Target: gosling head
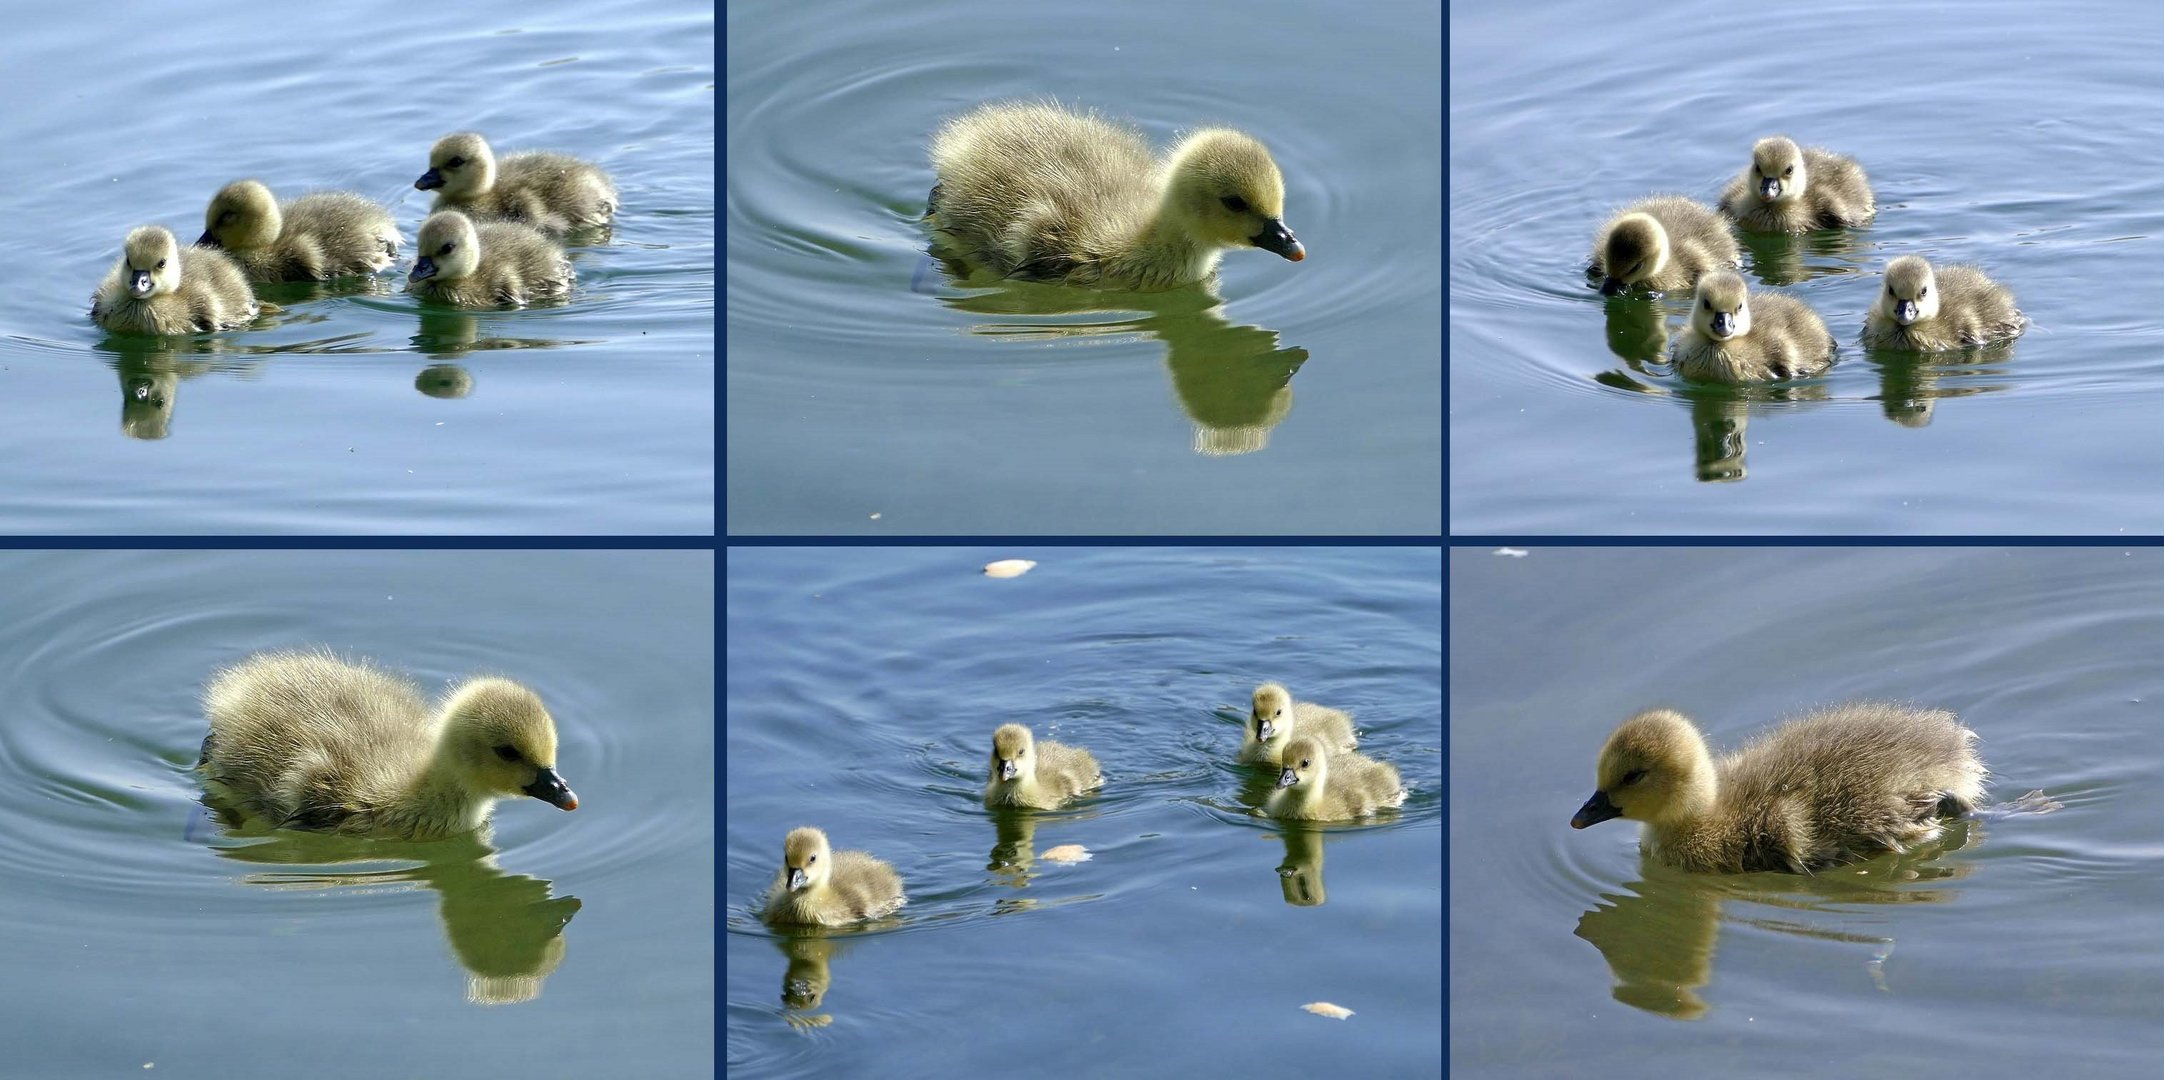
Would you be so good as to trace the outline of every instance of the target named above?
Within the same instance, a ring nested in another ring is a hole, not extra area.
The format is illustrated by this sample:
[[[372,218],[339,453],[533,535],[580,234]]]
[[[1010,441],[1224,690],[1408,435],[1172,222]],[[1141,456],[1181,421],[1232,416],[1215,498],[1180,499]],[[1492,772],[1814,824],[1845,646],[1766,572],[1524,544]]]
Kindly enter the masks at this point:
[[[143,226],[131,231],[124,242],[123,277],[129,296],[137,300],[145,300],[155,295],[175,291],[181,285],[181,267],[177,240],[169,230],[159,226]]]
[[[1924,258],[1912,255],[1898,258],[1889,265],[1884,276],[1885,286],[1876,303],[1881,313],[1903,326],[1935,318],[1939,312],[1940,300],[1932,268]]]
[[[1000,727],[994,732],[990,768],[992,779],[1000,783],[1032,776],[1034,771],[1033,738],[1029,729],[1019,724],[1010,723]]]
[[[282,215],[275,199],[265,185],[251,178],[229,183],[214,196],[205,213],[205,232],[196,242],[199,246],[237,250],[260,248],[275,242],[282,230]]]
[[[578,798],[557,772],[557,738],[552,718],[536,694],[515,682],[498,678],[476,678],[455,690],[444,707],[445,743],[476,789],[497,796],[527,795],[569,811],[578,808]]]
[[[1653,276],[1666,266],[1670,255],[1668,237],[1660,223],[1647,213],[1632,213],[1619,220],[1607,234],[1603,244],[1602,259],[1605,275],[1600,290],[1603,295],[1613,296],[1630,286]]]
[[[1289,692],[1281,684],[1267,683],[1254,690],[1250,720],[1250,730],[1256,741],[1267,743],[1275,739],[1281,740],[1289,735],[1293,710],[1293,700]]]
[[[828,838],[821,830],[813,827],[801,827],[790,831],[785,840],[785,864],[782,872],[786,888],[792,892],[800,892],[823,884],[830,878],[832,859]]]
[[[1297,788],[1312,791],[1323,783],[1327,773],[1327,762],[1321,745],[1312,738],[1300,737],[1291,740],[1281,753],[1281,769],[1277,784],[1278,788]]]
[[[1226,129],[1204,129],[1186,138],[1174,153],[1166,199],[1170,208],[1178,213],[1192,236],[1220,247],[1252,246],[1275,253],[1290,261],[1302,261],[1305,248],[1283,221],[1284,184],[1277,165],[1260,142],[1242,133]]]
[[[480,134],[468,132],[444,136],[432,146],[429,158],[430,168],[413,183],[417,190],[438,190],[442,196],[456,200],[466,198],[492,189],[496,176],[496,162],[487,141]]]
[[[1701,277],[1696,289],[1689,324],[1699,334],[1714,341],[1726,341],[1749,334],[1751,326],[1747,286],[1740,276],[1731,272],[1714,272]]]
[[[1656,824],[1697,814],[1713,799],[1713,764],[1701,734],[1685,716],[1664,709],[1643,712],[1622,723],[1609,738],[1598,759],[1597,789],[1571,819],[1571,828],[1580,829],[1616,817]]]
[[[1745,176],[1763,202],[1779,202],[1795,198],[1805,190],[1806,174],[1803,151],[1792,139],[1776,136],[1761,139],[1754,145],[1751,168]]]
[[[454,281],[470,276],[479,265],[480,257],[478,234],[473,222],[462,213],[453,210],[437,212],[426,219],[418,232],[416,247],[417,258],[409,273],[409,281],[416,282],[431,279]]]

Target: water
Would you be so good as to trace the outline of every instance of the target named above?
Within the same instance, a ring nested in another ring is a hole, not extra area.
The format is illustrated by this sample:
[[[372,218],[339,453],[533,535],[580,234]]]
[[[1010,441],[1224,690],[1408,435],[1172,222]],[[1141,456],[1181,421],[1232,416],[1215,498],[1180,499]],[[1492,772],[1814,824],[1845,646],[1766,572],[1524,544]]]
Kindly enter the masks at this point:
[[[0,296],[0,456],[22,464],[0,479],[0,528],[19,533],[400,533],[413,534],[710,533],[714,527],[713,10],[707,3],[604,1],[546,14],[503,0],[479,4],[367,4],[293,8],[199,2],[153,5],[117,25],[109,13],[80,4],[18,6],[0,53],[0,176],[18,267]],[[315,187],[350,189],[389,205],[407,242],[398,276],[266,287],[261,296],[281,308],[246,331],[168,339],[110,336],[87,318],[88,300],[132,226],[160,222],[191,242],[218,187],[254,175],[285,198]],[[571,248],[580,283],[568,305],[499,312],[424,310],[402,291],[413,235],[434,197],[412,189],[436,137],[466,127],[486,132],[499,150],[552,147],[597,161],[615,176],[625,204],[614,231]]]
[[[734,549],[728,561],[727,1068],[731,1075],[938,1077],[998,1072],[1020,1076],[1327,1075],[1352,1060],[1371,1076],[1423,1076],[1441,1056],[1440,579],[1435,549],[848,549]],[[1363,751],[1397,765],[1412,791],[1403,809],[1374,824],[1286,829],[1247,810],[1266,783],[1232,762],[1252,687],[1275,677],[1302,697],[1353,710]],[[843,931],[770,931],[754,914],[776,871],[786,831],[818,824],[840,849],[862,848],[894,863],[911,899],[890,925]],[[991,730],[1009,720],[1094,751],[1108,779],[1103,792],[1061,812],[991,815],[980,803]],[[1020,579],[987,579],[980,567],[1007,556],[1040,560]],[[1058,864],[1041,855],[1069,843],[1094,853],[1087,862]],[[1300,1011],[1318,999],[1356,1010],[1342,1022]],[[785,976],[819,992],[793,1008],[782,1000]]]
[[[1440,299],[1440,17],[1435,5],[1404,0],[1369,6],[1355,20],[1327,7],[1277,0],[1210,17],[1168,18],[1163,5],[1135,0],[1062,10],[971,0],[900,6],[855,0],[818,5],[730,4],[728,22],[728,523],[734,534],[1440,534]],[[1117,294],[1040,285],[964,285],[930,264],[921,216],[934,179],[925,147],[940,123],[987,100],[1050,96],[1134,121],[1161,147],[1180,130],[1215,122],[1246,129],[1266,142],[1286,176],[1288,220],[1310,252],[1298,265],[1255,250],[1227,254],[1217,293]]]
[[[2164,524],[2155,478],[2164,466],[2164,437],[2154,419],[2164,398],[2164,280],[2155,275],[2164,223],[2164,161],[2153,135],[2164,123],[2153,57],[2164,47],[2164,8],[2134,0],[2041,6],[2017,3],[1886,5],[1853,0],[1751,9],[1703,0],[1631,11],[1578,0],[1562,4],[1454,4],[1451,28],[1451,519],[1454,532],[1514,535],[1574,533],[1985,534],[2158,532]],[[1595,229],[1620,205],[1670,190],[1711,202],[1745,165],[1754,139],[1779,131],[1856,156],[1872,178],[1882,210],[1870,228],[1746,244],[1745,276],[1754,289],[1778,288],[1816,308],[1840,342],[1839,363],[1824,377],[1757,393],[1686,385],[1655,362],[1665,321],[1678,326],[1689,298],[1603,300],[1582,276]],[[2010,288],[2034,325],[2010,347],[1939,357],[1865,352],[1856,341],[1885,263],[1912,252],[1937,261],[1979,263]]]
[[[75,552],[0,552],[0,681],[11,688],[0,746],[0,934],[9,977],[0,981],[0,1040],[9,1077],[492,1076],[534,1072],[598,1076],[709,1076],[714,1058],[713,555],[705,552]],[[582,800],[573,814],[525,798],[497,805],[492,839],[416,844],[223,830],[202,819],[192,767],[206,727],[196,696],[212,671],[257,649],[327,644],[407,671],[431,693],[472,672],[499,671],[533,686],[558,720],[561,769]]]
[[[1534,549],[1520,559],[1460,548],[1451,560],[1451,1076],[1801,1076],[2046,1075],[2077,1058],[2084,1077],[2149,1076],[2164,1045],[2164,816],[2158,792],[2160,703],[2164,696],[2164,554],[2154,549]],[[1666,703],[1697,717],[1714,747],[1729,748],[1778,718],[1814,705],[1854,699],[1905,700],[1955,710],[1978,735],[1997,803],[2040,788],[2065,806],[2048,814],[1994,812],[1955,827],[1948,846],[1806,876],[1686,874],[1642,863],[1629,821],[1571,831],[1568,819],[1592,790],[1596,757],[1611,728],[1636,709]]]

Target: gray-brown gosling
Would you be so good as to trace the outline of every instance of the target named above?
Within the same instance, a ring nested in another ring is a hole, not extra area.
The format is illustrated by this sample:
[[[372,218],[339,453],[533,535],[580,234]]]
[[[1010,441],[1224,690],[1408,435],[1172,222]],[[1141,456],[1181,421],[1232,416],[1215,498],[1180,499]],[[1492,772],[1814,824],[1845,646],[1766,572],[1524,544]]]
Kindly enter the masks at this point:
[[[1592,272],[1602,277],[1600,293],[1611,296],[1635,285],[1658,291],[1690,289],[1705,272],[1739,266],[1740,250],[1726,220],[1711,207],[1681,196],[1654,196],[1629,205],[1604,224],[1596,235],[1591,262]]]
[[[533,227],[509,221],[475,222],[459,211],[438,211],[425,220],[416,238],[416,260],[410,271],[406,291],[417,296],[461,307],[492,307],[524,304],[567,296],[576,275],[562,248]]]
[[[1055,808],[1070,799],[1103,783],[1099,765],[1087,750],[1051,741],[1036,741],[1028,727],[1010,722],[998,728],[993,735],[988,779],[983,796],[986,807],[1010,806],[1043,809]]]
[[[217,673],[204,693],[210,728],[197,766],[213,795],[277,826],[365,836],[426,840],[472,831],[486,822],[497,799],[528,795],[569,812],[580,804],[557,771],[557,740],[554,721],[534,691],[504,678],[477,677],[459,684],[432,710],[409,680],[322,652],[265,652]]]
[[[1833,364],[1835,344],[1822,319],[1803,302],[1775,292],[1751,293],[1740,275],[1721,270],[1699,280],[1686,327],[1676,333],[1670,348],[1678,373],[1687,378],[1720,383],[1754,383],[1815,375]]]
[[[762,917],[773,923],[809,925],[839,925],[888,915],[906,903],[902,880],[890,865],[862,851],[831,851],[827,836],[818,828],[800,827],[790,832],[785,839],[785,860],[762,908]]]
[[[618,193],[610,177],[596,165],[569,155],[544,151],[521,151],[497,158],[483,135],[467,132],[444,136],[431,147],[428,170],[414,182],[415,189],[438,192],[431,211],[458,210],[475,217],[518,221],[548,232],[560,233],[575,228],[608,224],[619,205]]]
[[[1382,809],[1401,806],[1407,794],[1395,767],[1349,750],[1326,755],[1322,744],[1311,736],[1294,737],[1285,747],[1277,787],[1264,804],[1265,813],[1276,818],[1306,820],[1348,820],[1373,815]]]
[[[205,213],[205,230],[196,245],[225,250],[254,282],[322,280],[380,271],[392,265],[403,241],[387,208],[354,193],[338,191],[312,192],[280,204],[265,185],[251,178],[230,182],[213,197]]]
[[[171,231],[159,226],[146,226],[131,230],[124,243],[123,254],[92,295],[91,317],[108,331],[154,335],[178,335],[230,329],[248,324],[261,310],[242,269],[221,251],[199,248],[181,249]]]
[[[1804,148],[1784,136],[1761,138],[1753,147],[1751,163],[1726,187],[1718,208],[1744,229],[1756,232],[1794,233],[1868,224],[1876,214],[1875,197],[1862,167],[1851,158],[1818,148]]]
[[[1199,282],[1213,274],[1224,250],[1256,247],[1297,263],[1306,250],[1284,222],[1284,184],[1278,167],[1261,142],[1239,131],[1210,127],[1188,134],[1160,162],[1138,131],[1049,103],[987,104],[947,122],[933,140],[930,153],[938,176],[926,211],[941,244],[966,260],[1006,276],[1076,285],[1156,290]]]
[[[1961,266],[1935,268],[1920,256],[1897,257],[1886,269],[1884,283],[1867,316],[1863,340],[1866,347],[1920,351],[1946,351],[1987,344],[2016,336],[2023,330],[2027,319],[2016,308],[2011,292],[1974,267]]]
[[[1244,763],[1278,766],[1287,745],[1296,734],[1313,737],[1328,753],[1351,749],[1358,745],[1350,715],[1342,711],[1306,702],[1297,702],[1283,685],[1272,682],[1263,684],[1253,692],[1251,714],[1244,730],[1238,760]]]
[[[1971,748],[1976,737],[1949,712],[1890,704],[1856,703],[1819,710],[1794,719],[1716,761],[1693,722],[1667,708],[1641,712],[1616,728],[1599,755],[1596,791],[1570,821],[1575,829],[1618,817],[1644,823],[1644,848],[1661,862],[1687,869],[1716,872],[1776,871],[1803,872],[1929,842],[1942,834],[1941,816],[1967,812],[1981,801],[1987,769]]]

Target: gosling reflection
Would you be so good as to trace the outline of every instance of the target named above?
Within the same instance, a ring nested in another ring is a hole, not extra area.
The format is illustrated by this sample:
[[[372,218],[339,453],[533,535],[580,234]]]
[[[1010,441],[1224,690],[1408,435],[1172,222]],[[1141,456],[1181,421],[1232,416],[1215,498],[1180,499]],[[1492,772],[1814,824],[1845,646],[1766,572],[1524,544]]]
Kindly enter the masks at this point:
[[[1032,879],[1037,877],[1035,843],[1036,818],[1030,811],[1019,809],[991,809],[990,814],[995,825],[996,841],[989,855],[986,870],[994,875],[1000,883],[1016,889],[1027,888]]]
[[[456,364],[443,363],[432,365],[422,370],[415,378],[415,388],[425,395],[443,399],[457,399],[466,397],[473,391],[474,377],[464,368]]]
[[[1863,273],[1875,246],[1864,236],[1836,228],[1800,234],[1737,232],[1744,251],[1747,271],[1765,286],[1791,286],[1815,279]]]
[[[1683,391],[1689,402],[1694,444],[1694,474],[1699,481],[1712,483],[1741,481],[1747,477],[1748,424],[1753,415],[1829,400],[1828,388],[1815,383],[1792,386],[1748,387],[1691,387]]]
[[[2011,359],[2014,343],[2009,341],[1949,354],[1926,354],[1880,349],[1866,350],[1866,355],[1878,372],[1880,387],[1877,397],[1884,417],[1907,428],[1927,427],[1933,418],[1937,400],[1988,393],[2006,389],[2008,384],[1989,380],[2006,373],[2001,365]]]
[[[1323,877],[1323,829],[1283,821],[1284,830],[1280,835],[1285,847],[1285,858],[1276,869],[1285,901],[1289,905],[1305,907],[1321,906],[1327,901]]]
[[[1733,922],[1781,933],[1867,947],[1869,955],[1860,962],[1865,974],[1879,990],[1888,989],[1884,965],[1895,944],[1889,936],[1856,933],[1823,924],[1843,917],[1844,910],[1860,904],[1946,903],[1958,897],[1958,891],[1924,884],[1955,881],[1971,872],[1968,865],[1937,865],[1932,861],[1982,836],[1973,818],[1948,822],[1940,841],[1902,855],[1889,855],[1817,875],[1693,873],[1641,859],[1641,879],[1622,886],[1623,892],[1601,893],[1601,902],[1581,916],[1573,934],[1599,948],[1611,971],[1613,999],[1639,1009],[1677,1019],[1698,1019],[1712,1008],[1700,991],[1710,983],[1724,901]],[[1768,908],[1783,914],[1741,914]]]
[[[1640,375],[1649,374],[1647,366],[1664,366],[1668,337],[1666,322],[1667,312],[1659,301],[1649,296],[1617,295],[1604,300],[1607,342],[1609,350]]]
[[[1104,322],[994,321],[972,328],[978,334],[1023,339],[1146,334],[1162,342],[1175,397],[1193,424],[1192,450],[1207,457],[1251,454],[1267,448],[1272,431],[1289,415],[1294,401],[1289,383],[1310,354],[1303,348],[1280,348],[1276,331],[1229,322],[1214,288],[1201,286],[1162,293],[1104,293],[1029,282],[985,281],[982,275],[965,283],[987,291],[941,298],[950,307],[973,314],[993,316],[1127,315]],[[949,263],[950,276],[959,269]]]
[[[465,357],[477,351],[555,347],[596,343],[583,340],[515,337],[484,333],[485,326],[512,325],[530,327],[541,324],[541,320],[530,318],[520,319],[509,313],[476,313],[429,305],[416,307],[419,328],[410,340],[416,351],[434,360],[450,360]]]
[[[198,377],[217,369],[221,361],[211,358],[217,354],[233,354],[232,344],[215,339],[143,339],[113,337],[99,344],[98,351],[105,353],[118,379],[122,395],[120,429],[126,437],[150,442],[170,437],[181,379]]]
[[[265,830],[260,824],[237,823],[230,811],[212,805],[213,815],[233,835],[262,836],[261,843],[216,849],[220,857],[246,863],[308,867],[284,872],[255,872],[243,878],[247,883],[271,889],[317,890],[413,883],[436,891],[439,901],[438,913],[452,953],[467,973],[466,999],[480,1005],[514,1004],[539,998],[545,981],[563,962],[566,946],[563,931],[582,905],[576,897],[551,897],[551,882],[502,870],[488,841],[489,830],[426,843],[357,839],[332,835]],[[323,868],[340,864],[364,864],[368,868],[342,872]]]

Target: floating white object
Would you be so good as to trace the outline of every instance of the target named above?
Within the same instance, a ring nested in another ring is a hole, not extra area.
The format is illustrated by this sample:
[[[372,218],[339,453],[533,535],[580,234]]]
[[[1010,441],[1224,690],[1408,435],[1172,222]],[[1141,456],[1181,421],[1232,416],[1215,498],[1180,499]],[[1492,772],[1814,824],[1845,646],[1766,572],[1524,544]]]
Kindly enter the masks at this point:
[[[1315,1002],[1302,1006],[1305,1010],[1315,1014],[1341,1020],[1354,1014],[1352,1010],[1328,1002]]]
[[[1042,853],[1041,858],[1052,862],[1069,863],[1086,861],[1093,856],[1082,844],[1066,844],[1049,849]]]
[[[1034,568],[1038,564],[1032,560],[1018,559],[1007,559],[993,562],[986,565],[983,572],[988,576],[998,578],[1010,578],[1019,576]]]
[[[1530,554],[1527,550],[1508,547],[1502,547],[1492,553],[1497,556],[1503,556],[1517,558],[1523,558]]]

